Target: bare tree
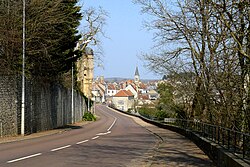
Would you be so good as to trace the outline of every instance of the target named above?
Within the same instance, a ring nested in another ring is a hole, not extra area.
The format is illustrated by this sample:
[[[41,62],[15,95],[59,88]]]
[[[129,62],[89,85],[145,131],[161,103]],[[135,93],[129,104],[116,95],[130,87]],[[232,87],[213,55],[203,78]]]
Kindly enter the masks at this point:
[[[78,42],[78,44],[77,49],[81,50],[81,53],[70,58],[68,59],[74,62],[78,60],[83,58],[83,53],[84,55],[87,47],[93,48],[91,49],[94,50],[94,60],[99,64],[103,63],[102,62],[102,52],[103,54],[101,37],[105,37],[104,27],[106,24],[106,18],[108,17],[108,13],[104,10],[101,7],[97,9],[92,7],[84,9],[86,8],[83,4],[82,8],[82,12],[83,20],[82,18],[81,26],[79,26],[79,34],[81,34],[81,38]],[[71,74],[70,72],[63,74],[63,81],[64,85],[68,86],[71,85]]]
[[[108,16],[108,14],[103,8],[99,7],[98,9],[91,7],[86,9],[82,11],[83,17],[82,26],[79,27],[80,31],[80,33],[82,37],[79,43],[81,46],[82,50],[85,50],[86,47],[94,47],[95,49],[95,60],[99,61],[100,63],[102,60],[101,56],[103,53],[101,37],[107,38],[106,34],[105,33],[104,28],[106,24],[106,20]]]
[[[239,87],[240,96],[241,100],[240,104],[242,112],[242,116],[244,121],[242,123],[243,130],[245,129],[250,130],[250,92],[249,88],[250,82],[249,78],[250,66],[250,34],[250,16],[249,12],[250,8],[250,0],[231,0],[217,1],[211,0],[210,3],[217,14],[222,26],[226,28],[231,37],[235,44],[234,50],[235,49],[237,55],[240,68],[240,80],[238,80],[240,84]]]
[[[248,90],[248,82],[249,78],[247,74],[248,63],[247,42],[248,27],[249,25],[248,11],[249,3],[244,1],[225,1],[187,0],[181,1],[177,0],[173,1],[155,0],[136,0],[135,3],[142,5],[142,12],[149,14],[153,19],[145,25],[150,30],[156,31],[154,40],[157,42],[157,47],[161,49],[159,53],[149,54],[143,55],[148,64],[149,68],[159,73],[164,73],[168,72],[176,75],[187,72],[192,73],[196,76],[194,80],[189,80],[189,85],[194,87],[189,96],[192,100],[192,109],[189,117],[195,117],[202,120],[215,123],[232,128],[236,128],[240,129],[242,120],[247,118],[247,110],[242,117],[242,104],[249,104],[247,94],[242,95],[242,90]],[[240,78],[244,78],[242,82],[240,87],[239,82]],[[241,41],[242,34],[246,34]]]

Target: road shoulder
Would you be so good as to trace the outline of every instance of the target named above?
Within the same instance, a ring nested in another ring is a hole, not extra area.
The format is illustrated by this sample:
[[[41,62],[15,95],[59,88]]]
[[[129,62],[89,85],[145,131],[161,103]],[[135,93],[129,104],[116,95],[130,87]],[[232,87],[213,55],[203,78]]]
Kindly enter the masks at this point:
[[[161,167],[165,166],[170,167],[186,166],[193,167],[214,167],[213,163],[203,151],[191,141],[185,137],[175,132],[165,129],[160,128],[151,124],[145,122],[139,118],[122,113],[117,111],[113,109],[114,111],[131,118],[138,124],[147,129],[151,133],[157,136],[158,140],[154,148],[150,149],[145,155],[138,159],[134,159],[128,166],[131,167],[135,167],[139,166],[144,167]]]

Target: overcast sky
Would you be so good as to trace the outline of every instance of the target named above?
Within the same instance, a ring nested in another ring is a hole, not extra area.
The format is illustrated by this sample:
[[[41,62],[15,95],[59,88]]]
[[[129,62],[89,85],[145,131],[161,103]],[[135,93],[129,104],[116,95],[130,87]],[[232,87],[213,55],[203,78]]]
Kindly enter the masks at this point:
[[[80,3],[84,2],[86,8],[91,6],[96,8],[100,6],[109,13],[109,18],[107,18],[107,24],[105,28],[106,35],[111,39],[103,39],[103,45],[104,55],[103,59],[104,69],[96,67],[95,70],[95,77],[100,76],[104,76],[105,78],[112,77],[118,77],[133,78],[136,66],[138,65],[140,75],[141,79],[158,79],[162,76],[157,76],[151,72],[147,69],[143,67],[144,62],[141,61],[139,57],[142,53],[150,52],[153,45],[152,38],[152,33],[146,31],[143,27],[143,20],[145,20],[145,15],[140,15],[140,7],[134,4],[133,4],[131,0],[81,0]]]

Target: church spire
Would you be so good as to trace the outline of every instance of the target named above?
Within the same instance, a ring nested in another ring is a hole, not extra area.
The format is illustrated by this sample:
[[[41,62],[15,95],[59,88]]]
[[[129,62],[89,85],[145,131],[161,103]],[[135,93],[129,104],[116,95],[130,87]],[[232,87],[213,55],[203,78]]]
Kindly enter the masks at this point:
[[[134,79],[134,81],[137,85],[140,81],[140,77],[138,67],[137,65],[136,67]]]
[[[140,76],[139,73],[138,66],[136,66],[135,75],[136,76]]]

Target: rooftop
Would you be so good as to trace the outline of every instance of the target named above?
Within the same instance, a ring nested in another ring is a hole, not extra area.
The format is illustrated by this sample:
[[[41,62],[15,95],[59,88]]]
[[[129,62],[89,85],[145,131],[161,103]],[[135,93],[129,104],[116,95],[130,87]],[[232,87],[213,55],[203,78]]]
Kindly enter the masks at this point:
[[[125,90],[121,90],[116,94],[115,93],[114,97],[127,97],[134,96],[131,91],[127,90],[129,91]]]

